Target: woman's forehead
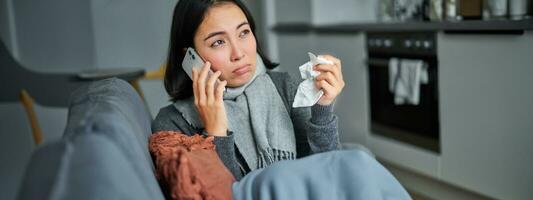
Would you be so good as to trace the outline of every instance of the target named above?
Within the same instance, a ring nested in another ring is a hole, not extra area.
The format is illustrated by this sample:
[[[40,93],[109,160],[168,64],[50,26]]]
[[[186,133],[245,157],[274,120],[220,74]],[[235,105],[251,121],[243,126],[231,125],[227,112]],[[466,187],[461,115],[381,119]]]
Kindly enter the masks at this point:
[[[234,30],[238,26],[244,22],[247,22],[247,19],[244,13],[238,6],[233,3],[222,3],[224,4],[217,5],[210,8],[207,12],[205,17],[203,21],[198,28],[198,32],[226,31]]]

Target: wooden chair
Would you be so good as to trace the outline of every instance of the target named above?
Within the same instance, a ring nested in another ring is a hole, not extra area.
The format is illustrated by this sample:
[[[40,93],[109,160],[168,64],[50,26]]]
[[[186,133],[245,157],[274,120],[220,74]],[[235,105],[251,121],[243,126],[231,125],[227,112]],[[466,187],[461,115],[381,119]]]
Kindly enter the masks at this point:
[[[0,41],[0,86],[5,86],[0,88],[0,102],[21,102],[25,110],[30,123],[33,137],[35,144],[40,145],[43,141],[43,137],[34,108],[35,103],[45,106],[62,107],[67,107],[69,94],[84,83],[77,80],[75,74],[43,73],[30,70],[24,67],[15,59],[2,41]],[[50,92],[54,92],[52,96]],[[31,97],[29,93],[31,91]]]
[[[144,100],[145,100],[144,95],[140,86],[140,83],[138,83],[142,80],[163,80],[166,68],[166,64],[162,64],[158,69],[150,71],[146,71],[144,75],[138,79],[136,79],[128,81],[134,88],[142,98]]]
[[[142,79],[147,80],[163,80],[166,68],[166,64],[161,64],[159,68],[155,70],[149,71],[148,70],[142,78]]]
[[[0,102],[22,102],[27,114],[33,134],[34,140],[36,144],[41,144],[43,139],[42,133],[39,125],[34,107],[34,102],[44,106],[64,107],[68,107],[68,100],[71,93],[76,89],[86,82],[104,78],[107,77],[83,77],[83,74],[65,74],[43,73],[37,72],[27,69],[14,59],[3,42],[4,41],[0,41],[0,62],[2,66],[0,69],[0,85],[10,87],[0,87]],[[146,72],[142,70],[133,71],[132,73],[124,73],[116,76],[128,81],[137,91],[144,100],[144,96],[139,83],[140,80],[162,80],[165,72],[165,65],[162,65],[156,70]],[[49,95],[53,88],[61,88],[61,91],[53,91],[55,95]],[[28,95],[30,91],[33,96]]]
[[[38,121],[34,108],[34,100],[24,88],[20,93],[19,97],[22,104],[26,111],[30,124],[32,131],[33,138],[36,145],[38,145],[42,143],[43,138],[41,130]]]

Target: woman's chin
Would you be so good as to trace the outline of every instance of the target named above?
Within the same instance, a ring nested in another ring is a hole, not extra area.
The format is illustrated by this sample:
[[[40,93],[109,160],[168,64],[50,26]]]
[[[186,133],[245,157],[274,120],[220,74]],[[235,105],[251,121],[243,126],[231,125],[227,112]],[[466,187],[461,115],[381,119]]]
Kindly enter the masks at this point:
[[[249,82],[251,78],[251,75],[246,75],[248,76],[241,76],[232,80],[228,82],[228,87],[239,87]],[[249,74],[251,74],[250,72]]]
[[[247,81],[235,80],[231,82],[229,82],[227,86],[230,87],[234,88],[239,87],[245,84],[246,82],[247,84]]]

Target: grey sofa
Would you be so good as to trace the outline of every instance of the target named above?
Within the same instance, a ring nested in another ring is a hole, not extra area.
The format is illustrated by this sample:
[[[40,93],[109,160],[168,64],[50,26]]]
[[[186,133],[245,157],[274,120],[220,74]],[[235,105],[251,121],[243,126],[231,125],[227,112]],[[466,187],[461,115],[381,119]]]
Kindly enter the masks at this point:
[[[76,90],[71,96],[69,107],[68,120],[63,137],[58,141],[48,143],[38,148],[33,154],[27,167],[17,199],[161,199],[165,199],[153,173],[154,167],[148,151],[148,138],[151,133],[150,124],[151,118],[146,106],[138,94],[127,82],[114,78],[89,83]]]

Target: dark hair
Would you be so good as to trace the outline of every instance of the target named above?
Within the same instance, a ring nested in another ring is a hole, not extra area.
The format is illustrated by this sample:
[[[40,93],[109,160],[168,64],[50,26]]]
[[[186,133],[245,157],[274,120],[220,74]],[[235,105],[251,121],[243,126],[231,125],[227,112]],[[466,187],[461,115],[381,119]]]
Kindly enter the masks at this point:
[[[239,0],[179,0],[174,9],[170,39],[170,43],[164,80],[165,89],[173,102],[180,99],[186,99],[193,95],[192,86],[192,81],[182,69],[181,64],[185,54],[184,49],[188,47],[194,47],[194,36],[198,28],[204,19],[205,15],[209,8],[222,3],[232,3],[236,5],[242,10],[246,17],[251,28],[252,33],[255,35],[255,23],[250,13],[243,3]],[[257,53],[261,56],[266,67],[270,69],[276,68],[277,64],[271,62],[262,52],[256,37],[257,49]]]

